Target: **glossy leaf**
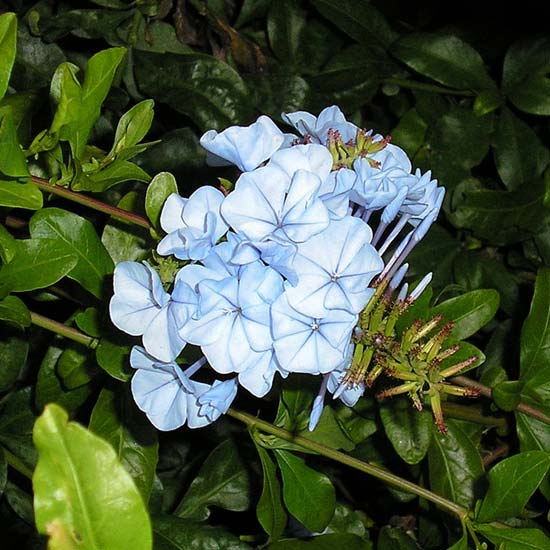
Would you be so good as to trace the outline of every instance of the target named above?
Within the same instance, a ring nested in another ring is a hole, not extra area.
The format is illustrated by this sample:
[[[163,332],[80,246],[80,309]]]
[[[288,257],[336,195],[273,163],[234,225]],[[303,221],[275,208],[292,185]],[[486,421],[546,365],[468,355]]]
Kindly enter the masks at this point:
[[[40,457],[33,476],[34,500],[37,529],[45,535],[53,529],[62,529],[70,534],[73,539],[89,549],[122,548],[128,547],[146,550],[152,549],[151,525],[141,497],[130,476],[120,464],[112,447],[105,441],[75,422],[68,422],[67,413],[57,405],[49,404],[37,421],[34,430],[34,440]]]
[[[534,293],[529,314],[523,325],[521,333],[520,348],[521,352],[520,363],[520,378],[528,385],[532,384],[531,379],[542,375],[546,380],[550,380],[550,269],[540,269],[537,275]]]
[[[2,181],[0,178],[0,206],[29,209],[27,210],[38,210],[42,207],[43,203],[42,193],[35,184],[31,182],[25,183],[21,183],[14,181]]]
[[[68,273],[69,277],[77,281],[87,290],[99,298],[104,289],[105,277],[113,271],[113,263],[108,253],[102,244],[91,222],[71,212],[55,208],[46,208],[35,214],[30,221],[30,230],[33,238],[48,239],[55,239],[60,247],[65,249],[67,253],[75,255],[78,259],[73,269]]]
[[[154,550],[187,550],[191,548],[195,550],[251,550],[251,547],[232,534],[219,527],[212,527],[173,516],[164,515],[153,518]]]
[[[550,453],[541,451],[529,451],[507,458],[494,466],[489,472],[489,489],[482,503],[476,518],[481,522],[488,522],[498,519],[504,519],[514,516],[520,516],[532,495],[536,490],[550,469]]]
[[[427,452],[431,441],[433,420],[430,413],[426,411],[418,412],[408,400],[400,399],[382,404],[380,408],[380,417],[387,436],[400,457],[409,464],[417,464],[423,459]]]
[[[190,117],[203,132],[211,128],[220,130],[232,124],[241,124],[250,117],[250,103],[248,99],[248,91],[239,74],[226,64],[212,57],[202,54],[177,55],[173,54],[160,54],[144,52],[135,52],[135,65],[136,77],[142,92],[170,106],[176,111]]]
[[[465,42],[456,36],[452,35],[432,33],[414,33],[400,38],[391,48],[391,53],[419,73],[447,86],[460,89],[471,89],[478,90],[486,88],[494,88],[495,84],[490,77],[478,52]]]
[[[131,377],[132,373],[129,364],[129,358],[130,350],[129,346],[121,345],[109,339],[110,334],[101,339],[96,349],[96,359],[99,366],[115,379],[122,381],[128,381]]]
[[[442,314],[445,321],[453,321],[454,327],[451,334],[454,339],[459,340],[465,339],[475,333],[493,318],[498,309],[499,303],[499,296],[497,291],[488,289],[483,291],[483,289],[470,292],[446,301],[434,307],[431,312],[431,315]]]
[[[111,444],[120,462],[132,477],[145,502],[148,502],[151,493],[158,457],[158,445],[156,432],[148,421],[136,408],[129,395],[115,392],[105,388],[101,392],[92,412],[89,425],[90,430]]]
[[[18,179],[22,179],[21,183],[28,178],[29,174],[26,158],[20,145],[15,126],[10,116],[5,115],[0,120],[0,178],[7,179],[13,178]],[[9,204],[5,205],[3,200],[0,204],[7,206],[12,206]]]
[[[2,225],[0,225],[0,259],[2,263],[8,263],[12,260],[15,255],[17,248],[17,241],[6,228]]]
[[[490,525],[478,525],[475,529],[494,544],[499,546],[502,545],[507,550],[546,550],[550,544],[550,538],[545,535],[543,531],[532,528],[504,528],[494,527]]]
[[[31,323],[30,314],[24,302],[15,296],[8,296],[0,301],[0,320],[12,323],[22,328],[28,327]]]
[[[495,161],[499,175],[506,186],[510,190],[516,189],[522,185],[535,179],[540,176],[550,160],[549,151],[542,143],[531,127],[515,115],[508,109],[503,109],[498,120],[493,146],[495,154]]]
[[[10,78],[13,65],[15,60],[16,52],[17,20],[15,14],[10,12],[0,15],[0,50],[2,54],[0,61],[0,100],[3,98],[6,92]]]
[[[175,178],[170,172],[161,172],[152,179],[147,188],[145,203],[145,208],[147,215],[153,226],[158,228],[160,223],[160,216],[164,203],[170,194],[174,193],[178,193],[178,186]]]
[[[414,540],[401,529],[388,526],[384,526],[380,531],[377,542],[377,550],[414,550],[417,546]]]
[[[294,64],[300,44],[302,33],[306,24],[306,20],[305,13],[296,2],[289,0],[281,0],[272,3],[267,20],[267,29],[269,41],[272,49],[280,61],[284,63]]]
[[[335,503],[335,489],[327,476],[308,467],[302,459],[289,452],[282,450],[275,450],[275,454],[281,473],[283,481],[283,500],[289,512],[305,526],[313,532],[322,531],[329,523],[334,513]]]
[[[79,344],[74,343],[70,343],[63,351],[56,365],[56,371],[66,389],[72,390],[90,383],[93,377],[97,372],[97,368],[92,359],[92,351],[85,348]]]
[[[284,508],[282,500],[281,485],[277,476],[277,469],[267,450],[257,443],[256,448],[261,461],[263,476],[263,482],[262,491],[256,507],[256,513],[258,520],[265,532],[269,535],[271,540],[278,540],[282,534],[287,522],[287,515]]]
[[[2,329],[2,335],[0,339],[0,392],[6,392],[14,386],[18,379],[22,370],[26,363],[30,344],[21,330],[3,326]]]
[[[337,534],[325,534],[317,536],[309,540],[289,539],[282,540],[268,546],[268,550],[332,550],[339,548],[350,550],[370,550],[373,548],[372,543],[354,534],[339,533]]]
[[[68,250],[64,244],[55,239],[45,238],[34,238],[26,240],[19,241],[17,253],[11,262],[0,269],[0,296],[4,290],[19,292],[33,290],[46,287],[53,284],[69,273],[77,265],[78,257],[72,250]]]
[[[150,129],[153,120],[154,112],[154,100],[144,100],[135,105],[121,117],[118,123],[116,131],[112,150],[107,157],[114,157],[126,149],[133,147],[141,142]]]
[[[128,181],[148,182],[150,178],[146,172],[134,163],[124,160],[116,160],[102,169],[89,175],[83,174],[73,180],[72,189],[76,191],[89,191],[99,193],[107,190],[115,185]]]
[[[350,0],[341,1],[336,3],[329,0],[312,0],[312,4],[325,18],[334,24],[349,36],[363,45],[380,46],[386,49],[398,36],[392,29],[381,13],[369,2],[365,0],[354,1]]]
[[[479,452],[459,423],[448,419],[448,432],[446,436],[437,433],[435,428],[428,454],[429,473],[431,489],[435,492],[462,506],[468,507],[472,505],[476,497],[475,486],[477,481],[483,473],[483,469]]]
[[[549,59],[550,51],[550,40],[546,37],[530,38],[517,42],[510,47],[505,56],[503,70],[503,87],[506,94],[516,107],[526,112],[539,115],[550,115],[550,80],[548,76],[550,65]]]
[[[213,450],[204,462],[198,475],[193,481],[178,507],[177,515],[183,518],[201,521],[207,519],[210,514],[209,506],[213,505],[234,511],[242,511],[248,509],[250,504],[249,483],[248,473],[242,462],[235,444],[230,440],[226,440]]]

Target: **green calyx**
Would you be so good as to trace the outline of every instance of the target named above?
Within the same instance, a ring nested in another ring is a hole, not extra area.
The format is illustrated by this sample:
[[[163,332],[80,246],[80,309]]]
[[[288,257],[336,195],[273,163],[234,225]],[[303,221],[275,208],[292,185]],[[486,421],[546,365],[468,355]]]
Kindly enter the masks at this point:
[[[337,130],[330,129],[328,132],[328,147],[333,159],[333,170],[344,168],[350,168],[357,159],[363,158],[367,160],[372,167],[379,168],[379,162],[370,157],[385,148],[392,139],[388,137],[375,140],[375,136],[371,135],[365,130],[361,129],[357,131],[355,142],[351,141],[344,143],[340,134]]]

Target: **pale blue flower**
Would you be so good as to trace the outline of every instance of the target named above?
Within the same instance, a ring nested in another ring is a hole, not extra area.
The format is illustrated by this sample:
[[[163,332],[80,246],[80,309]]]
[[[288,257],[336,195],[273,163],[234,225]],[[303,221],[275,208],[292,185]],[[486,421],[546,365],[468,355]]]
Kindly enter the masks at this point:
[[[312,173],[304,170],[298,170],[291,178],[279,168],[269,165],[251,172],[242,174],[236,184],[235,190],[226,198],[221,208],[222,216],[232,228],[252,241],[260,241],[272,237],[297,243],[305,241],[328,226],[329,222],[329,213],[322,201],[317,196],[322,182],[319,177]]]
[[[189,342],[200,346],[213,369],[221,373],[242,372],[266,357],[263,353],[272,349],[270,305],[283,290],[283,281],[281,276],[272,269],[259,263],[253,263],[240,267],[238,276],[227,277],[220,280],[202,280],[197,286],[199,297],[199,311],[196,319],[189,321],[181,332]]]
[[[276,356],[282,368],[288,372],[297,372],[313,374],[323,374],[331,371],[343,362],[353,328],[357,321],[357,316],[342,310],[332,310],[324,317],[320,319],[302,314],[289,305],[285,291],[273,304],[271,308],[272,320],[273,344]]]
[[[163,361],[171,361],[177,357],[187,342],[179,334],[179,329],[186,324],[197,308],[197,296],[191,287],[177,276],[171,295],[164,291],[158,274],[145,261],[141,264],[136,262],[122,262],[116,266],[114,274],[114,294],[110,303],[110,316],[116,327],[133,336],[143,336],[143,345],[147,351]]]
[[[338,131],[344,143],[355,139],[359,129],[355,124],[348,122],[340,109],[336,106],[331,106],[322,110],[318,117],[304,111],[299,111],[291,113],[284,113],[281,115],[284,121],[295,127],[301,135],[308,138],[314,143],[327,144],[329,130],[333,130]]]
[[[276,166],[283,170],[291,179],[298,170],[305,170],[314,174],[322,181],[326,180],[332,169],[333,160],[330,153],[326,147],[316,144],[297,145],[278,151],[267,164],[272,167]]]
[[[349,214],[351,194],[355,184],[357,176],[353,170],[342,168],[330,173],[328,177],[324,180],[319,193],[320,198],[328,209],[331,219],[340,219]]]
[[[299,245],[297,254],[294,260],[294,267],[298,276],[298,285],[285,291],[289,304],[300,312],[313,317],[324,317],[331,310],[344,310],[351,314],[357,314],[363,309],[374,292],[374,288],[369,288],[370,281],[384,268],[383,260],[371,244],[372,231],[368,225],[359,219],[349,216],[339,220],[333,221],[328,228],[305,243]]]
[[[221,415],[226,413],[237,394],[238,386],[237,377],[225,381],[215,380],[212,386],[203,393],[198,393],[197,401],[199,406],[197,417],[203,417],[207,418],[209,422],[213,422],[218,419]],[[191,420],[190,424],[195,421]]]
[[[218,190],[209,186],[203,186],[193,193],[188,200],[174,193],[169,196],[162,209],[160,221],[162,229],[168,233],[158,244],[157,252],[162,255],[175,255],[178,259],[187,260],[202,260],[214,245],[226,232],[228,227],[220,215],[220,208],[225,196]]]
[[[219,133],[214,130],[207,131],[200,139],[201,146],[214,155],[208,157],[207,162],[211,165],[226,165],[226,161],[237,166],[241,171],[245,172],[253,170],[273,155],[284,144],[285,136],[269,117],[262,115],[254,123],[247,127],[235,126],[230,127]]]

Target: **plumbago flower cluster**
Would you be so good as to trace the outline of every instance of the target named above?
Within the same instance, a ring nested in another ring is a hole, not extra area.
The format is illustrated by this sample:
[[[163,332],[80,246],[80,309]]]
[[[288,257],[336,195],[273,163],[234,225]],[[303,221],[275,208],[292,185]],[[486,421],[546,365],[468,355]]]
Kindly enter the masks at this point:
[[[443,378],[464,368],[464,363],[433,376],[434,367],[457,350],[441,347],[449,325],[425,342],[439,322],[438,318],[406,335],[416,361],[395,352],[395,320],[429,284],[430,273],[410,292],[403,280],[407,270],[406,257],[437,217],[445,192],[429,174],[414,171],[405,152],[379,135],[357,128],[334,106],[323,110],[318,117],[306,112],[283,114],[283,119],[297,131],[286,135],[265,115],[248,127],[231,127],[222,132],[209,131],[200,138],[212,165],[235,164],[242,172],[231,192],[204,185],[187,198],[172,193],[165,202],[159,223],[166,234],[155,251],[161,256],[173,256],[181,263],[172,281],[164,281],[149,263],[125,262],[116,266],[110,312],[114,325],[132,336],[142,336],[142,346],[134,346],[129,359],[133,368],[132,390],[136,402],[159,430],[171,430],[186,424],[191,428],[206,426],[228,410],[240,385],[260,399],[270,391],[275,376],[303,373],[322,376],[309,423],[312,430],[320,418],[326,391],[352,407],[383,368],[405,383],[388,390],[385,394],[409,393],[419,408],[424,394],[429,392],[436,414],[438,390],[451,388]],[[184,346],[200,346],[202,358],[186,368],[176,362]],[[194,379],[194,375],[208,364],[212,370],[208,383]]]

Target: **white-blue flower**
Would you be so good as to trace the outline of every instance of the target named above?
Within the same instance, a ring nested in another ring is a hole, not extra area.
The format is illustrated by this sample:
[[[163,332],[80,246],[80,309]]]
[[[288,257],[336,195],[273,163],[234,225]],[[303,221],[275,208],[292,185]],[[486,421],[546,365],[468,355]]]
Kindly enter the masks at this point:
[[[200,361],[184,372],[175,362],[163,362],[148,354],[143,348],[135,346],[130,353],[130,364],[137,370],[132,379],[131,386],[134,399],[139,408],[144,412],[155,427],[163,431],[173,430],[185,424],[192,428],[202,427],[214,421],[227,411],[237,392],[236,379],[223,381],[216,380],[213,385],[193,381],[189,378],[205,361]]]
[[[174,255],[181,260],[200,260],[204,258],[215,244],[226,232],[228,227],[220,215],[220,208],[225,196],[218,190],[209,186],[202,186],[187,199],[174,193],[169,196],[162,209],[160,221],[162,229],[168,233],[158,244],[157,252],[162,255]]]
[[[275,353],[282,369],[288,372],[296,372],[314,374],[323,374],[331,371],[339,366],[343,362],[352,331],[357,321],[357,316],[342,310],[331,310],[324,318],[316,318],[302,314],[289,305],[285,291],[273,304],[271,308],[272,322],[272,329]]]
[[[200,139],[201,145],[209,152],[213,154],[207,158],[207,162],[214,166],[219,165],[232,164],[236,165],[241,171],[245,172],[253,170],[270,157],[282,146],[285,140],[285,136],[269,117],[262,115],[254,123],[247,127],[235,126],[230,127],[219,133],[214,130],[207,131]]]
[[[122,262],[116,266],[114,274],[114,294],[110,303],[110,316],[116,327],[133,336],[142,336],[145,349],[159,359],[165,361],[170,361],[176,358],[186,344],[179,331],[194,313],[197,307],[197,295],[189,285],[177,276],[171,295],[164,291],[158,274],[145,261],[141,264],[136,262]]]
[[[332,221],[327,229],[299,246],[293,265],[298,276],[298,284],[294,287],[289,287],[286,291],[289,304],[300,312],[313,317],[324,317],[332,310],[344,310],[351,314],[357,314],[364,308],[374,291],[369,285],[374,276],[381,272],[384,266],[380,256],[371,244],[372,232],[369,226],[358,218],[348,216],[340,220]]]

